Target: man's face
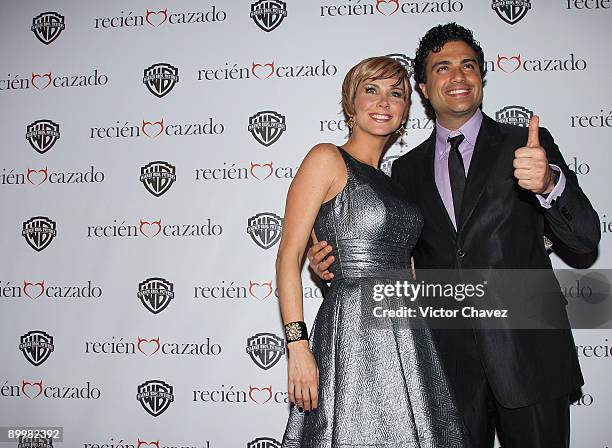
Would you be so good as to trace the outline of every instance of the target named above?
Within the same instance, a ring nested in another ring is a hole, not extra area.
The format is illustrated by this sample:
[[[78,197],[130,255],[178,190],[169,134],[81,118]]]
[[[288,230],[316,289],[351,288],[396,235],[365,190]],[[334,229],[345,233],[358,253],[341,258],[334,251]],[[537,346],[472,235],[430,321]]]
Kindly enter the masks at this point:
[[[481,75],[474,50],[463,41],[453,41],[446,43],[438,53],[430,52],[426,60],[426,76],[427,82],[419,84],[424,95],[430,102],[441,125],[454,131],[470,119],[482,102],[483,92]]]

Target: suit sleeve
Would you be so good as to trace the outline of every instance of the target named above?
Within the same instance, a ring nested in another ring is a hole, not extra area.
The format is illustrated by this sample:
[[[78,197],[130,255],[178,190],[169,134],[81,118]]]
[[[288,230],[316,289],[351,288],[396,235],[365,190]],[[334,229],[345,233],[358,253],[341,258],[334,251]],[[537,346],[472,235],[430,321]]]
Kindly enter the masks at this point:
[[[562,171],[566,179],[565,188],[559,197],[553,202],[552,207],[544,210],[545,218],[554,238],[571,250],[577,253],[589,253],[595,250],[600,240],[601,235],[599,218],[588,199],[579,186],[576,174],[570,170],[548,130],[540,127],[540,141],[546,152],[549,163],[558,166]]]

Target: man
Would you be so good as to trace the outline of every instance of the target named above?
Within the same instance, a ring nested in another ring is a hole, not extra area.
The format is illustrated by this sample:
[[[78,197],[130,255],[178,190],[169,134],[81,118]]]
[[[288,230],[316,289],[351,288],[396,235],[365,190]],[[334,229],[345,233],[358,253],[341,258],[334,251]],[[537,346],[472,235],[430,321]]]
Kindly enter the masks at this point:
[[[545,280],[558,288],[543,241],[545,231],[553,241],[577,253],[594,252],[600,238],[599,219],[547,130],[538,127],[538,118],[534,115],[528,129],[498,123],[481,112],[485,71],[483,51],[470,31],[454,23],[433,27],[421,40],[415,57],[415,80],[436,115],[436,127],[427,140],[394,162],[392,178],[404,187],[409,200],[417,204],[423,212],[425,225],[413,255],[418,276],[418,269],[543,269],[551,274]],[[570,329],[551,330],[437,330],[434,334],[463,418],[475,447],[493,447],[496,429],[503,448],[559,448],[569,446],[569,395],[584,383]],[[547,312],[557,313],[566,322],[565,304],[560,292],[551,300],[541,298],[519,283],[513,293]],[[318,242],[309,253],[311,264],[321,278],[332,279],[328,269],[334,257],[323,258],[332,250],[326,242]]]

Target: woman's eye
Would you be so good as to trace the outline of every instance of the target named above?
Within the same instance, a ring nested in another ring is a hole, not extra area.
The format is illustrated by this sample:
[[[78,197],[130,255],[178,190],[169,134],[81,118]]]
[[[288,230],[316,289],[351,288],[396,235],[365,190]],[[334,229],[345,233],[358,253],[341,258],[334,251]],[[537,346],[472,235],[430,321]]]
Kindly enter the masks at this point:
[[[366,92],[367,93],[375,93],[376,91],[377,90],[373,87],[369,86],[368,87],[367,86],[365,90]]]
[[[391,96],[401,98],[399,97],[403,97],[403,96],[402,92],[398,91],[392,91],[391,94]]]

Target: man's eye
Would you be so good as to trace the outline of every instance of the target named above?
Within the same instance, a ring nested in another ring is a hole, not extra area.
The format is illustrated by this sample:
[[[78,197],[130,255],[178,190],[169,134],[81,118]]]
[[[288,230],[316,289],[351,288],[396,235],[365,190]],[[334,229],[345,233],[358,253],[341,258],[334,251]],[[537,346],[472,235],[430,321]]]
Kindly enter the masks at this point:
[[[473,69],[474,67],[475,66],[471,63],[467,63],[469,64],[465,64],[464,67],[469,69]]]

